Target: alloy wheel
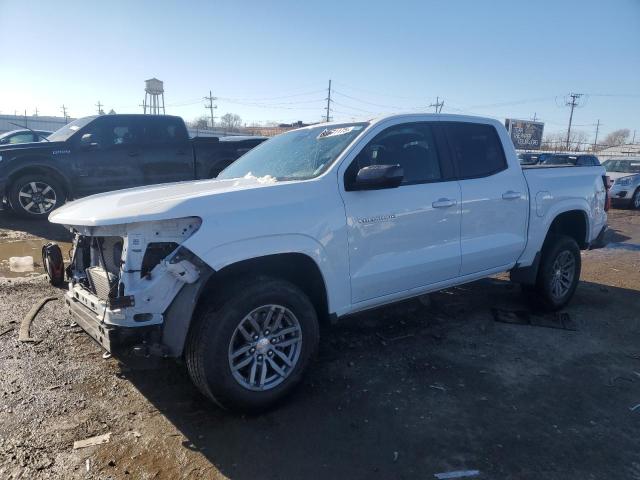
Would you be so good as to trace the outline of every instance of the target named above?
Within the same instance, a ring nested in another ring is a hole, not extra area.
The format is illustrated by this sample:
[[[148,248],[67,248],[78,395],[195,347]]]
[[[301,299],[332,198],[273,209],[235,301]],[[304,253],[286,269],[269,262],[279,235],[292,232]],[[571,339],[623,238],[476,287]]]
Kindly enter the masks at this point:
[[[551,292],[552,296],[558,299],[561,298],[567,294],[571,288],[574,279],[576,266],[575,260],[571,252],[567,250],[564,250],[559,253],[554,262],[552,267],[551,288]]]
[[[40,215],[48,213],[56,206],[57,200],[56,192],[52,186],[40,181],[32,181],[23,185],[18,192],[18,198],[21,206],[27,213],[35,215]]]
[[[243,318],[236,328],[231,338],[228,353],[228,361],[234,379],[245,388],[256,391],[264,391],[272,389],[281,383],[290,376],[296,365],[300,356],[302,345],[302,331],[298,320],[291,310],[283,306],[274,304],[261,306],[253,310]]]

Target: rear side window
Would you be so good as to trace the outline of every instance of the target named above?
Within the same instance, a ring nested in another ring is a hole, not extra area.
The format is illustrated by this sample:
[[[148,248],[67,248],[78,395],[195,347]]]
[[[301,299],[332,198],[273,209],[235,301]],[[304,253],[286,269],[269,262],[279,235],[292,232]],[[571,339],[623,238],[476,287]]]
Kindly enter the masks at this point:
[[[457,166],[459,179],[474,178],[490,176],[507,168],[506,158],[498,135],[494,127],[489,125],[469,123],[451,123],[446,126],[449,140]]]
[[[146,135],[149,142],[154,143],[174,143],[187,140],[187,137],[184,128],[179,120],[169,117],[167,118],[156,118],[146,124]]]

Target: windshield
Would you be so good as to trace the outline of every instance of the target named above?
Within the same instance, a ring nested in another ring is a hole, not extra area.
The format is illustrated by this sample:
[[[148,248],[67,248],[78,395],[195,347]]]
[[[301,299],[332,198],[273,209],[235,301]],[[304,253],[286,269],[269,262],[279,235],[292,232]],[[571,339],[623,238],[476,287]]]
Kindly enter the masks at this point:
[[[78,119],[64,126],[47,137],[48,141],[65,141],[70,138],[73,134],[93,120],[96,117],[83,117],[85,118]]]
[[[268,176],[280,181],[289,180],[304,180],[316,177],[325,171],[348,145],[361,133],[368,124],[364,123],[350,123],[295,130],[279,135],[265,142],[248,152],[220,173],[217,178],[222,179],[239,178],[247,176],[262,177]]]
[[[636,174],[640,173],[640,159],[636,160],[610,160],[606,161],[603,165],[607,172],[614,172]]]

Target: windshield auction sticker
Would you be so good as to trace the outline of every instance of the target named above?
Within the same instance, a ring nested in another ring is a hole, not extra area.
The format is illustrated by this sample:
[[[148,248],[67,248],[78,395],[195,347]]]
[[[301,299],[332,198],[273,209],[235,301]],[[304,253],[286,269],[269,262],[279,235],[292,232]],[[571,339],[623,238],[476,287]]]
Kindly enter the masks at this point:
[[[325,129],[318,135],[317,139],[325,138],[330,137],[342,135],[346,134],[355,130],[356,131],[362,129],[362,126],[358,125],[354,126],[346,127],[331,129]]]

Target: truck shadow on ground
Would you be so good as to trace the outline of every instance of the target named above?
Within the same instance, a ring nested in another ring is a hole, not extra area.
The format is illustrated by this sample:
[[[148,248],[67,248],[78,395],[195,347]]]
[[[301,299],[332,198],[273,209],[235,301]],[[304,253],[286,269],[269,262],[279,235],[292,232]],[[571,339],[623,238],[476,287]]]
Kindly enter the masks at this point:
[[[39,237],[45,238],[49,240],[64,242],[69,242],[73,239],[71,233],[62,225],[49,223],[47,219],[28,219],[22,218],[5,209],[0,211],[0,229],[5,229],[20,232]]]
[[[607,472],[615,475],[616,462],[611,460],[612,451],[618,460],[633,458],[634,446],[640,427],[629,422],[627,404],[640,399],[636,384],[610,385],[612,370],[640,368],[639,362],[627,354],[640,339],[637,326],[631,325],[631,316],[637,314],[638,291],[582,282],[567,313],[575,319],[576,331],[496,323],[491,309],[528,310],[518,287],[500,279],[490,279],[432,294],[430,305],[414,300],[353,316],[324,332],[318,358],[297,391],[275,410],[255,417],[223,412],[204,399],[189,382],[185,368],[172,362],[153,370],[127,368],[123,374],[183,434],[182,447],[202,453],[217,471],[232,479],[277,478],[432,478],[435,472],[474,468],[493,478],[534,478],[549,466],[544,478],[562,478],[561,471],[576,479]],[[617,331],[612,338],[608,333],[614,325]],[[584,451],[596,452],[585,459]]]

